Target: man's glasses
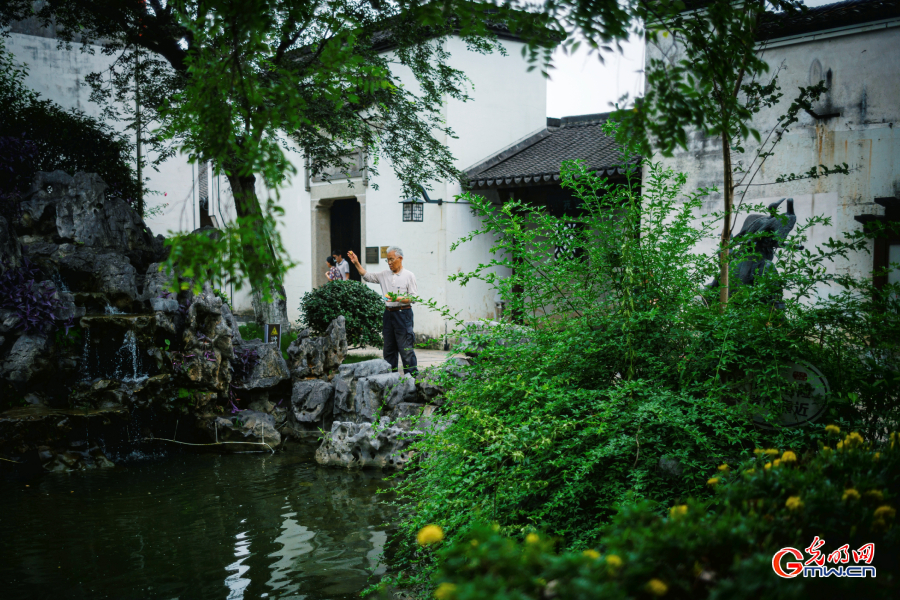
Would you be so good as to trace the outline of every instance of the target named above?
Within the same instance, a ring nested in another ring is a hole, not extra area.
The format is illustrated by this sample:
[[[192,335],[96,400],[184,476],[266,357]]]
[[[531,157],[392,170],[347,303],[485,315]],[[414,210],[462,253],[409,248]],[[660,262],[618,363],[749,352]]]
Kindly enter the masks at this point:
[[[388,258],[385,260],[389,263],[390,263],[394,262],[400,259],[398,258]]]

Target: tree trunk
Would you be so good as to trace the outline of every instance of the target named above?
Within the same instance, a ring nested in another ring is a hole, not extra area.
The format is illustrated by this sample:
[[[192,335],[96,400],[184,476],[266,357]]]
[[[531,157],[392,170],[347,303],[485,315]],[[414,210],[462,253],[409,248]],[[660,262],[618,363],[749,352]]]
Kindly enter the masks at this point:
[[[276,278],[261,272],[255,272],[251,269],[246,275],[250,281],[252,292],[252,303],[256,322],[262,329],[269,323],[281,323],[283,335],[291,331],[291,324],[287,314],[287,300],[283,282]],[[238,168],[229,168],[227,177],[233,193],[237,215],[243,217],[261,215],[261,209],[255,189],[256,176],[238,176]],[[257,249],[251,240],[243,243],[243,251],[246,257],[257,254]],[[265,239],[270,246],[267,234],[260,230],[253,236],[257,239]],[[266,302],[263,297],[263,290],[268,286],[272,301]],[[269,253],[274,257],[274,251]],[[253,261],[245,260],[247,264]]]
[[[720,264],[719,277],[720,311],[724,311],[728,301],[730,288],[729,281],[729,249],[732,225],[732,215],[734,200],[734,192],[730,145],[730,141],[726,132],[722,132],[724,179],[724,195],[725,203],[722,234],[720,241]]]

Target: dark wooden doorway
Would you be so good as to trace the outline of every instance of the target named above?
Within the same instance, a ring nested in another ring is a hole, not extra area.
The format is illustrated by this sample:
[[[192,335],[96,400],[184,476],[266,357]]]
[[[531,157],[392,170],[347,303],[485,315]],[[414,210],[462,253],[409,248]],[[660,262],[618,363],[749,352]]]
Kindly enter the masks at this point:
[[[360,223],[360,205],[355,198],[335,200],[330,208],[330,223],[331,251],[340,250],[347,261],[347,251],[352,250],[358,257],[362,257]],[[355,268],[351,265],[350,270],[350,280],[360,281],[360,277]]]

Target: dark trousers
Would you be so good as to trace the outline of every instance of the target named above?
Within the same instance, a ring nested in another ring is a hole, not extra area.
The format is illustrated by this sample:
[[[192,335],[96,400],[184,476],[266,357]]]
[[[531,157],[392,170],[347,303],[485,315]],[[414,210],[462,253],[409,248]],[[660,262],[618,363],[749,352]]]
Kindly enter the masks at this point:
[[[398,366],[398,353],[402,361],[405,372],[415,377],[417,373],[417,358],[414,350],[415,340],[413,329],[413,313],[412,309],[397,311],[385,311],[383,315],[383,337],[384,341],[383,356],[395,372]]]

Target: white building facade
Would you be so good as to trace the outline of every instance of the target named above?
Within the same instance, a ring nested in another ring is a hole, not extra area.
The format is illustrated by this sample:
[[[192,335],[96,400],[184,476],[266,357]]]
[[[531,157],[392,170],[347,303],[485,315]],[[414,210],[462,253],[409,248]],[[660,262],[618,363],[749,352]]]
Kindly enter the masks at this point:
[[[765,139],[797,94],[799,88],[825,81],[829,90],[809,112],[801,112],[800,121],[788,130],[747,190],[744,200],[746,205],[766,204],[784,197],[794,198],[798,224],[815,215],[830,217],[832,225],[812,227],[807,246],[821,245],[830,238],[841,239],[844,233],[860,229],[873,220],[900,221],[900,97],[900,5],[894,0],[852,0],[811,9],[807,17],[779,25],[760,44],[760,49],[784,95],[777,105],[759,112],[752,124]],[[687,190],[713,186],[724,189],[720,138],[707,138],[697,131],[689,135],[689,148],[662,160],[663,164],[688,175]],[[870,244],[870,253],[857,253],[832,264],[829,271],[867,279],[874,267],[900,261],[900,239],[882,239]],[[851,173],[776,184],[776,180],[781,174],[802,173],[817,165],[835,166],[848,163]],[[647,55],[679,60],[680,51],[676,46],[662,49],[649,45]],[[725,209],[722,195],[711,195],[701,211],[706,214]],[[745,155],[733,155],[733,160],[748,163],[756,147],[748,142]],[[709,240],[705,251],[714,252],[718,238]],[[739,231],[745,215],[738,217],[733,232]],[[889,275],[890,282],[900,281],[900,271]],[[745,190],[738,188],[736,201]]]
[[[495,293],[477,281],[462,287],[447,280],[450,275],[471,270],[490,259],[490,239],[480,239],[450,253],[452,243],[480,225],[465,205],[425,205],[423,222],[402,222],[402,185],[386,161],[379,162],[379,174],[375,180],[365,167],[375,158],[358,152],[358,169],[347,178],[324,181],[307,173],[305,157],[296,152],[290,156],[299,173],[280,191],[279,202],[285,211],[281,233],[290,258],[298,264],[285,278],[289,319],[297,320],[301,295],[325,283],[326,257],[334,250],[355,250],[369,271],[388,269],[382,250],[391,245],[403,248],[406,267],[416,274],[420,297],[433,299],[439,306],[446,306],[463,321],[495,317]],[[521,42],[511,37],[500,40],[507,53],[478,54],[467,50],[463,41],[453,36],[444,42],[452,66],[463,71],[470,79],[469,102],[445,100],[443,119],[458,137],[442,139],[455,157],[457,167],[463,171],[546,127],[546,80],[537,69],[529,73],[527,61],[521,56]],[[166,235],[194,230],[204,225],[222,226],[236,217],[227,181],[206,165],[192,164],[181,154],[162,163],[158,172],[145,167],[149,182],[145,203],[153,216],[146,221],[154,232]],[[24,27],[14,30],[6,41],[6,47],[29,71],[25,85],[66,108],[77,108],[98,117],[99,108],[88,100],[90,90],[83,85],[86,74],[103,71],[112,60],[96,49],[93,54],[59,48],[52,31]],[[416,310],[416,334],[439,339],[451,327],[440,314],[423,309]],[[423,183],[433,199],[452,200],[462,192],[458,181],[432,181]],[[236,313],[252,311],[248,291],[229,290]],[[413,77],[395,73],[403,84],[414,85]],[[258,192],[264,196],[267,192],[260,182]]]

